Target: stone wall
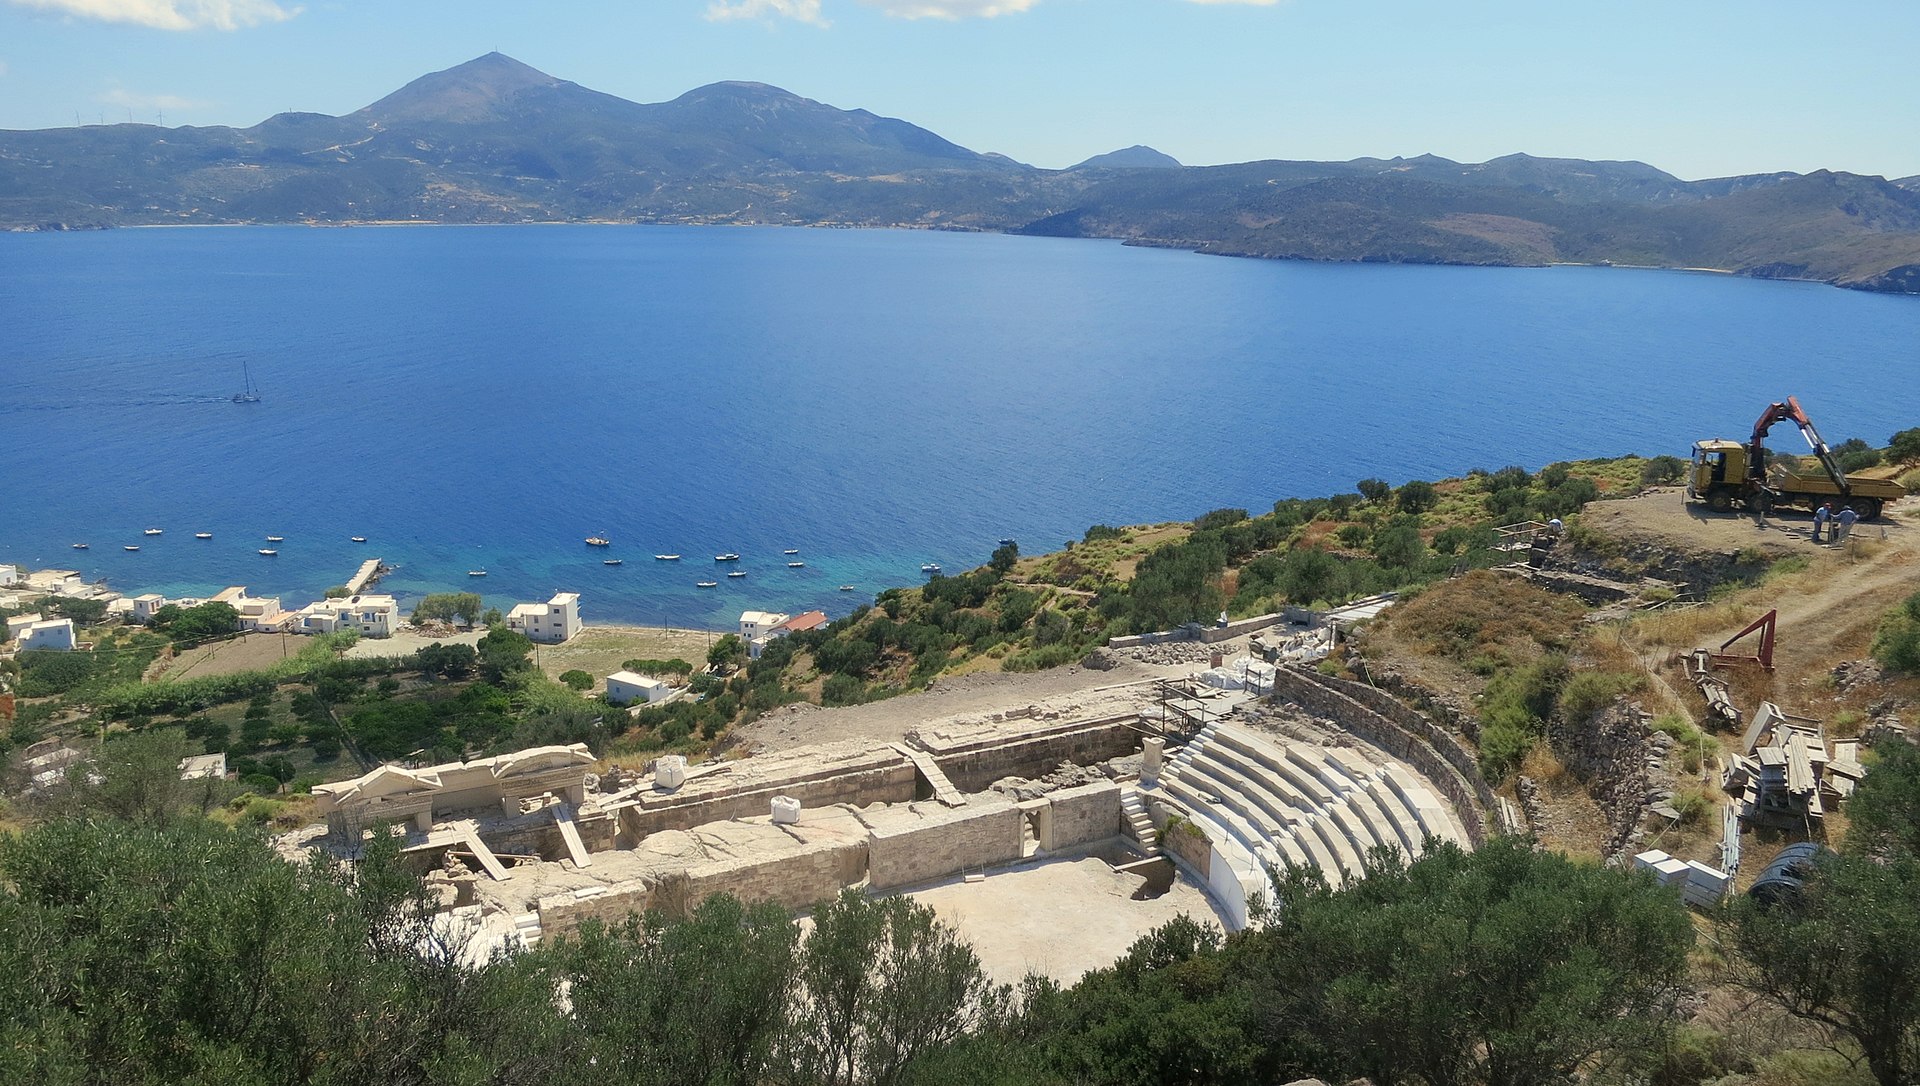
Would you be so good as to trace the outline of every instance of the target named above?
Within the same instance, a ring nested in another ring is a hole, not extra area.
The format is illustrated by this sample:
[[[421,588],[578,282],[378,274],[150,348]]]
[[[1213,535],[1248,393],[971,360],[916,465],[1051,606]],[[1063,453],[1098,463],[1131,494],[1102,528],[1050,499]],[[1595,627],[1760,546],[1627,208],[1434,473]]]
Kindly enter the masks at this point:
[[[725,859],[698,866],[688,871],[685,895],[677,911],[689,910],[712,895],[726,892],[748,903],[771,902],[790,910],[804,909],[838,894],[842,888],[857,884],[867,872],[868,848],[865,842],[822,842],[799,847],[793,852],[769,858],[746,857]]]
[[[684,830],[712,822],[768,815],[773,796],[784,795],[798,799],[805,809],[843,804],[862,806],[874,803],[904,803],[914,800],[918,776],[914,765],[903,756],[895,754],[896,761],[883,767],[808,779],[755,784],[732,791],[720,791],[682,797],[647,797],[638,804],[621,809],[622,831],[634,842],[661,830]]]
[[[1040,843],[1043,848],[1056,851],[1117,836],[1121,831],[1121,802],[1120,787],[1112,781],[1103,781],[1048,793],[1046,797],[1051,813],[1046,834]]]
[[[639,879],[621,883],[604,889],[594,888],[581,894],[562,893],[540,899],[537,905],[543,939],[571,932],[588,920],[598,920],[608,924],[618,923],[630,913],[644,913],[655,906],[655,896],[665,883],[677,880],[684,883],[685,876],[681,874],[661,879]]]
[[[1548,723],[1548,739],[1569,770],[1586,784],[1587,789],[1606,815],[1610,832],[1605,851],[1609,858],[1624,852],[1648,805],[1654,798],[1648,762],[1656,757],[1648,717],[1625,700],[1618,699],[1586,720],[1567,722],[1557,712]]]
[[[1008,801],[980,796],[964,807],[948,808],[928,802],[859,813],[871,832],[867,845],[867,875],[872,888],[879,890],[925,882],[968,871],[979,871],[1020,860],[1024,842],[1024,816],[1017,806]]]
[[[1159,837],[1160,847],[1194,872],[1203,883],[1210,880],[1213,845],[1199,825],[1183,817],[1176,821],[1167,819]]]
[[[1206,643],[1217,643],[1262,630],[1286,621],[1300,621],[1298,609],[1291,609],[1282,612],[1256,616],[1231,622],[1224,626],[1192,624],[1172,630],[1109,638],[1108,648],[1126,648],[1175,641],[1200,641]]]
[[[1137,752],[1145,734],[1130,725],[1138,718],[1131,715],[1089,722],[1083,727],[1064,729],[1024,739],[1008,737],[990,745],[952,750],[929,749],[937,765],[959,791],[971,793],[984,791],[995,781],[1008,776],[1041,778],[1064,762],[1089,765]]]
[[[1471,758],[1451,735],[1419,715],[1400,706],[1420,727],[1408,727],[1357,699],[1356,694],[1362,691],[1386,697],[1362,685],[1294,668],[1277,668],[1275,694],[1298,704],[1406,763],[1433,784],[1453,805],[1471,841],[1477,846],[1485,842],[1487,810],[1496,808],[1491,792]],[[1458,763],[1468,766],[1463,773]]]

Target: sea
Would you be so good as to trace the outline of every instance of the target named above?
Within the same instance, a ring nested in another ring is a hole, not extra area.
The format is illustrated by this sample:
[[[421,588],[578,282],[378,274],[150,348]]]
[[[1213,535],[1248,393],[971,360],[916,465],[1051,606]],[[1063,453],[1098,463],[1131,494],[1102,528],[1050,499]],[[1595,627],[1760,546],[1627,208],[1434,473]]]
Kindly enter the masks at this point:
[[[200,596],[234,584],[298,607],[376,557],[395,568],[380,587],[408,601],[431,591],[477,591],[497,607],[577,590],[588,622],[729,629],[743,609],[847,613],[885,587],[917,583],[930,562],[952,573],[982,564],[1003,537],[1030,553],[1055,549],[1093,525],[1185,520],[1221,506],[1263,511],[1278,499],[1348,491],[1363,477],[1404,480],[1625,453],[1685,455],[1694,438],[1744,436],[1767,403],[1797,394],[1831,443],[1919,426],[1920,299],[1702,273],[1586,267],[1517,269],[1325,264],[1221,258],[1107,242],[922,231],[544,224],[482,227],[237,227],[0,235],[0,563],[75,569],[125,592]],[[251,379],[260,401],[232,402]]]

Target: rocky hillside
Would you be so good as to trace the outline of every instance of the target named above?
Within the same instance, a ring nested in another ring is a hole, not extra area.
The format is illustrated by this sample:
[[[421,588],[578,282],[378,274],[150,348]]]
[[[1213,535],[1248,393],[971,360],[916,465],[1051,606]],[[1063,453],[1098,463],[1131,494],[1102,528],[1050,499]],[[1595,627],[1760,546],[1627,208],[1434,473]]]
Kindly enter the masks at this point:
[[[111,125],[0,133],[0,228],[61,229],[140,224],[585,221],[910,226],[1104,238],[1223,254],[1312,260],[1522,265],[1581,262],[1716,268],[1753,276],[1809,278],[1877,291],[1920,292],[1920,189],[1904,181],[1825,171],[1685,181],[1645,164],[1511,156],[1471,165],[1431,156],[1327,162],[1268,161],[1193,168],[1139,145],[1052,172],[965,148],[903,120],[836,108],[760,83],[729,82],[699,88],[666,103],[642,104],[590,90],[496,53],[426,76],[345,117],[286,112],[248,128]]]

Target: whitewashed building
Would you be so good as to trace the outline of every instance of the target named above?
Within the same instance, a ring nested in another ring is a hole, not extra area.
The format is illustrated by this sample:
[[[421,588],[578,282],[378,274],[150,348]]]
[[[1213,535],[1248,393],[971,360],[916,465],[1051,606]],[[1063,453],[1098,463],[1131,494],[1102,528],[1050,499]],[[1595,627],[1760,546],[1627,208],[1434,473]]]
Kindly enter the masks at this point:
[[[507,615],[508,628],[521,632],[536,643],[561,643],[578,634],[582,626],[579,610],[579,594],[570,592],[557,592],[547,604],[522,603],[516,605]]]
[[[605,700],[610,704],[625,705],[641,701],[649,704],[664,700],[673,693],[673,688],[663,681],[629,671],[623,670],[607,676]]]
[[[757,659],[768,635],[773,629],[791,618],[790,614],[753,610],[741,613],[738,635],[747,648],[750,659]]]
[[[389,595],[364,594],[312,603],[298,612],[293,628],[300,633],[323,634],[354,630],[364,636],[382,638],[391,637],[403,622],[396,599]]]
[[[0,587],[11,587],[22,582],[24,575],[22,568],[16,565],[8,564],[0,564]]]
[[[164,597],[156,593],[148,593],[133,598],[133,620],[141,624],[147,624],[151,622],[160,608],[166,605],[166,601]]]
[[[284,628],[290,616],[283,611],[279,597],[251,597],[244,586],[232,586],[213,597],[213,602],[224,602],[234,607],[238,615],[241,628],[248,631],[272,631]]]
[[[36,650],[71,651],[78,646],[72,619],[61,618],[34,622],[25,627],[17,636],[19,651]]]
[[[6,619],[6,640],[11,641],[17,640],[30,627],[43,620],[43,615],[37,611],[10,617]]]

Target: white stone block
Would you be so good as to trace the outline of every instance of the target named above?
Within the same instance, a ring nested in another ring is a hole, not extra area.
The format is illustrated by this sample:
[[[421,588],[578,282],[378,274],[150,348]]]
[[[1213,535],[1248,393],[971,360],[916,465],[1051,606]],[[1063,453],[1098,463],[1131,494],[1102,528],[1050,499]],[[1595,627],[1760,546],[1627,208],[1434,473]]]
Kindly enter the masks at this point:
[[[798,799],[787,796],[774,796],[771,801],[771,819],[774,824],[796,824],[799,820],[802,806]]]
[[[1165,739],[1157,736],[1150,736],[1143,740],[1143,751],[1141,777],[1143,781],[1156,781],[1161,773],[1164,759]]]
[[[656,789],[667,790],[675,789],[682,785],[686,778],[686,760],[684,756],[676,755],[665,755],[656,760],[654,767],[654,782]]]

